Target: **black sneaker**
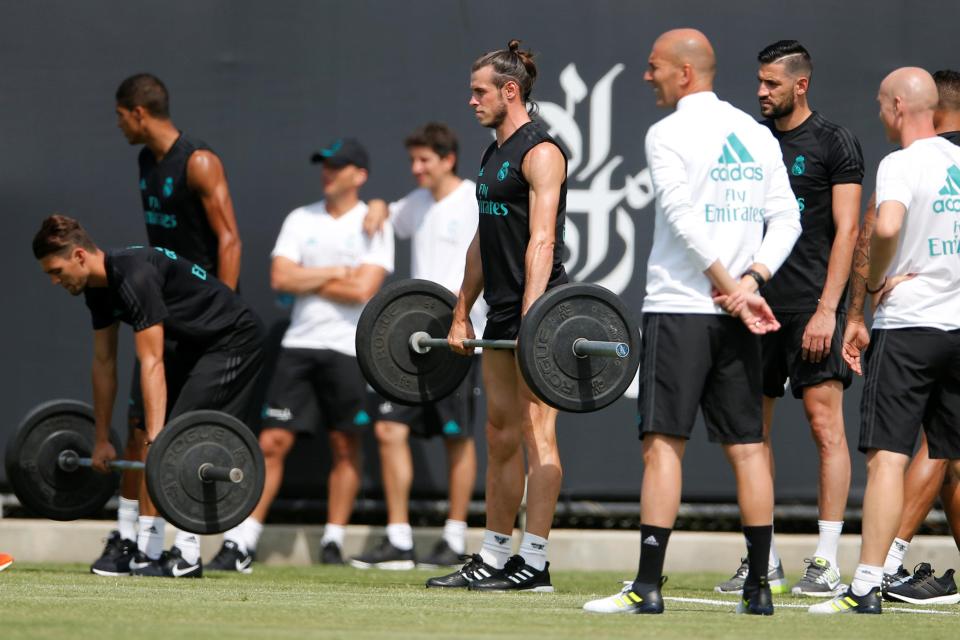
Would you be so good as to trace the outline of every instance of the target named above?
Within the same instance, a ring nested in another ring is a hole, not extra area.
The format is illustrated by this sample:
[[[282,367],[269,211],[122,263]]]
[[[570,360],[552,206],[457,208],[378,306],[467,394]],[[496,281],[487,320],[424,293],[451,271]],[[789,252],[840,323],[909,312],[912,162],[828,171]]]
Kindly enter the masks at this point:
[[[198,559],[197,563],[193,564],[187,563],[183,558],[180,550],[175,546],[168,551],[164,551],[158,559],[154,560],[149,559],[145,555],[138,551],[131,563],[131,574],[135,576],[151,577],[196,578],[202,577],[202,562]]]
[[[883,598],[889,601],[894,601],[886,595],[889,589],[903,583],[911,578],[911,574],[904,569],[903,565],[900,565],[895,573],[890,574],[886,573],[883,574],[881,586],[881,591]]]
[[[809,607],[808,612],[814,614],[882,614],[882,603],[880,594],[881,588],[876,586],[863,596],[858,596],[853,593],[852,588],[848,588],[846,593],[831,600]]]
[[[478,581],[473,581],[468,585],[468,589],[474,591],[526,591],[550,593],[554,591],[549,574],[549,561],[542,570],[538,570],[526,564],[522,556],[514,555],[507,562],[504,568],[499,575],[493,575]]]
[[[435,545],[429,555],[416,563],[420,568],[438,568],[448,566],[456,566],[462,562],[462,555],[455,552],[449,545],[445,539],[440,539]]]
[[[767,616],[774,615],[774,609],[772,601],[771,589],[768,581],[766,577],[761,577],[758,584],[751,584],[749,579],[744,583],[741,599],[737,605],[736,611],[738,614],[761,615]]]
[[[361,569],[375,568],[389,570],[410,570],[415,568],[414,549],[403,550],[393,545],[388,537],[384,537],[379,546],[350,560],[351,566]]]
[[[888,600],[896,600],[913,604],[957,604],[960,600],[955,581],[953,569],[947,570],[940,579],[934,576],[934,572],[930,564],[925,562],[918,564],[912,577],[907,580],[889,588],[886,593]]]
[[[341,547],[336,542],[330,541],[321,547],[320,554],[320,563],[327,565],[341,565],[345,564],[342,554]]]
[[[228,540],[224,542],[221,548],[213,559],[206,567],[208,571],[225,571],[236,572],[244,574],[250,574],[253,572],[252,563],[255,556],[254,552],[245,553],[241,551],[236,543]]]
[[[109,534],[103,551],[100,557],[92,564],[90,569],[91,573],[102,576],[115,577],[130,575],[130,561],[137,550],[136,542],[121,538],[119,532],[115,530]]]
[[[462,567],[453,573],[438,577],[431,578],[426,581],[427,588],[466,588],[473,582],[500,575],[503,571],[485,563],[479,554],[461,557],[467,561]]]
[[[593,613],[612,614],[658,614],[663,613],[664,607],[661,590],[668,578],[663,575],[657,584],[648,584],[626,581],[620,593],[608,597],[587,602],[583,607],[584,611]]]

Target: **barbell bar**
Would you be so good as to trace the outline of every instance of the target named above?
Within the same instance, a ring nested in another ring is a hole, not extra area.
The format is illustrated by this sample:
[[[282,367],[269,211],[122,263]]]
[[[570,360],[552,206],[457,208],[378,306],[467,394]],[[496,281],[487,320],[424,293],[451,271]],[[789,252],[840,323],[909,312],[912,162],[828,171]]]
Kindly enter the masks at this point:
[[[581,358],[590,356],[599,357],[626,358],[629,354],[629,345],[623,342],[590,340],[581,337],[575,339],[571,344],[574,355]],[[418,331],[411,334],[410,339],[410,346],[413,351],[420,354],[428,353],[431,348],[450,348],[448,339],[431,337],[427,332]],[[514,340],[467,339],[463,341],[464,348],[476,348],[516,350],[518,342]]]
[[[205,461],[197,467],[198,477],[205,482],[212,482],[216,481],[229,482],[237,484],[243,481],[244,475],[242,468],[217,466]],[[57,464],[62,471],[69,472],[75,471],[80,467],[93,468],[92,458],[80,456],[75,450],[65,449],[58,456]],[[120,459],[108,462],[108,466],[114,470],[126,470],[143,471],[146,466],[144,462]]]

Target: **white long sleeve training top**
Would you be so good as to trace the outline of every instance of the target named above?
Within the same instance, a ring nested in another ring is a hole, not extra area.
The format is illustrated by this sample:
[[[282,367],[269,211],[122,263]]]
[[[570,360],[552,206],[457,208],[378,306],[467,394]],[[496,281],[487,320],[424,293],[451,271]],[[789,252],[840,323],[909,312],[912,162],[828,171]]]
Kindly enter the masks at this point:
[[[681,98],[675,111],[649,128],[644,146],[655,192],[655,220],[653,244],[648,262],[643,312],[721,314],[725,312],[711,301],[711,283],[704,271],[718,259],[736,279],[755,262],[765,265],[773,274],[784,263],[801,232],[798,204],[790,187],[779,145],[768,129],[746,113],[721,100],[712,92],[698,92]]]

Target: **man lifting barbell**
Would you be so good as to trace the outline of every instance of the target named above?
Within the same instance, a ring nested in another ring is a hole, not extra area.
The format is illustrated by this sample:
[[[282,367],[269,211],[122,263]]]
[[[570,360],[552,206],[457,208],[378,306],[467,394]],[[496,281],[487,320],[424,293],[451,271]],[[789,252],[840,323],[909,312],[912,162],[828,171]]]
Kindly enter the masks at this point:
[[[263,330],[258,318],[236,294],[202,268],[182,259],[168,249],[139,247],[107,252],[100,250],[78,222],[64,215],[47,217],[33,241],[33,251],[45,273],[74,296],[83,294],[92,317],[94,332],[93,390],[96,439],[91,457],[93,469],[106,473],[117,452],[107,437],[117,388],[116,367],[118,324],[122,321],[134,327],[137,357],[140,361],[148,446],[155,440],[167,419],[201,408],[222,411],[248,423],[251,394],[262,363]],[[141,526],[137,552],[130,564],[131,575],[197,577],[202,575],[198,541],[186,549],[177,546],[162,554],[164,520],[158,517],[144,481],[141,487]],[[165,353],[164,334],[177,339],[177,352]]]

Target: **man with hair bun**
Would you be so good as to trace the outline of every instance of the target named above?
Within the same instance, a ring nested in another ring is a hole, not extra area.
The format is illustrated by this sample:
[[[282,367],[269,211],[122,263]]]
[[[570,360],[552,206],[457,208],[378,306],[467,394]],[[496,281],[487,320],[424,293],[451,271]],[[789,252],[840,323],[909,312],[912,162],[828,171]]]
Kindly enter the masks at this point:
[[[476,196],[480,213],[478,230],[467,252],[465,270],[448,339],[453,350],[465,356],[473,352],[463,347],[463,340],[476,337],[469,314],[481,291],[489,308],[483,339],[516,339],[522,318],[534,302],[547,290],[569,281],[562,262],[566,191],[566,156],[542,124],[532,119],[531,91],[538,72],[531,53],[521,49],[519,40],[511,40],[507,48],[482,55],[472,66],[470,103],[480,124],[495,131],[496,138],[483,154],[477,180]],[[483,378],[487,401],[488,467],[486,481],[486,525],[481,550],[455,573],[427,580],[428,588],[466,588],[479,591],[553,591],[547,560],[548,539],[563,477],[555,433],[557,410],[540,401],[525,384],[513,350],[485,350],[482,356]],[[524,457],[527,461],[527,523],[517,556],[512,552],[512,533],[524,492]]]
[[[765,47],[758,55],[758,97],[763,121],[780,144],[783,159],[801,214],[802,234],[780,270],[761,291],[783,327],[762,337],[764,442],[774,470],[771,433],[775,404],[788,382],[794,398],[801,399],[819,455],[819,536],[816,551],[806,561],[804,576],[790,589],[794,595],[830,597],[841,589],[837,555],[850,481],[850,454],[845,435],[842,407],[843,393],[853,378],[842,356],[842,334],[845,323],[846,288],[857,231],[864,165],[859,142],[848,130],[833,123],[809,108],[808,98],[813,65],[808,51],[796,40],[782,40]],[[774,594],[789,590],[775,544],[771,542],[767,576]],[[732,578],[716,587],[717,592],[740,593],[748,568],[745,558]]]

